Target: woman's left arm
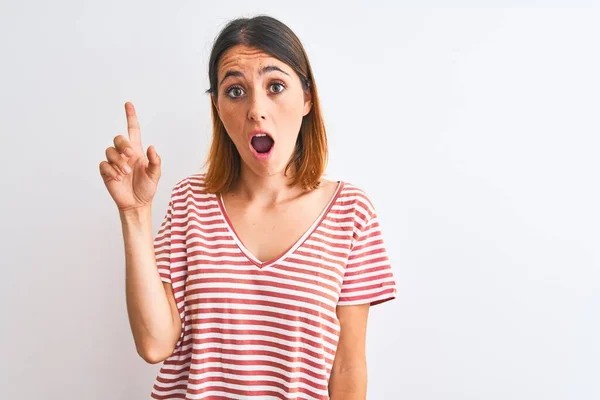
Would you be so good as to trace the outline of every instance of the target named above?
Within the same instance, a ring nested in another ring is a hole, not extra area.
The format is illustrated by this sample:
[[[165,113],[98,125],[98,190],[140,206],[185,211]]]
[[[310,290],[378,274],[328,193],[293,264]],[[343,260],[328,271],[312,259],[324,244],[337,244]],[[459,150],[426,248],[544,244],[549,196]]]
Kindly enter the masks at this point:
[[[340,325],[341,332],[328,387],[330,400],[365,400],[367,391],[366,335],[367,322],[370,303],[365,304],[338,306],[336,311]]]

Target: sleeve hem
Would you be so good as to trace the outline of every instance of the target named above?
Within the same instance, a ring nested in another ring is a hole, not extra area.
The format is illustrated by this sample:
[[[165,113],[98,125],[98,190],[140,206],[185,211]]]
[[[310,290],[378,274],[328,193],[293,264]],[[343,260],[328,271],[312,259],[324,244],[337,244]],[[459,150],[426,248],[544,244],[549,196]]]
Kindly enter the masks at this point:
[[[396,292],[391,293],[385,293],[375,297],[367,298],[352,300],[342,300],[338,301],[337,305],[340,306],[356,305],[369,304],[373,306],[387,302],[396,298]]]

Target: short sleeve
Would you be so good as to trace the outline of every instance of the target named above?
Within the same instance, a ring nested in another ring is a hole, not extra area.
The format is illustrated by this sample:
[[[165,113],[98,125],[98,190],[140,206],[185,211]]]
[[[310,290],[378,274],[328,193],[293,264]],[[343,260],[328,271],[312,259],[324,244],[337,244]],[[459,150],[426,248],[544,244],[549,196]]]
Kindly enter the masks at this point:
[[[154,239],[154,247],[157,266],[160,277],[163,282],[172,284],[174,290],[178,288],[181,281],[184,281],[187,274],[187,262],[185,242],[185,234],[182,230],[184,224],[180,223],[174,214],[175,210],[175,205],[174,190],[168,205],[166,213]]]
[[[154,238],[154,248],[158,272],[162,282],[170,283],[172,287],[175,299],[182,323],[182,332],[179,340],[175,347],[178,348],[182,342],[185,330],[185,290],[187,275],[187,257],[184,225],[180,213],[184,212],[182,206],[176,207],[177,201],[176,192],[174,188],[164,217],[157,233]]]
[[[166,283],[172,283],[170,271],[171,247],[171,237],[172,215],[172,201],[170,201],[165,215],[158,231],[154,239],[154,248],[158,271],[162,281]]]
[[[396,285],[389,259],[384,243],[377,215],[373,212],[366,222],[359,228],[352,246],[350,252],[343,279],[338,305],[354,305],[370,303],[370,305],[376,305],[394,299],[396,295]]]

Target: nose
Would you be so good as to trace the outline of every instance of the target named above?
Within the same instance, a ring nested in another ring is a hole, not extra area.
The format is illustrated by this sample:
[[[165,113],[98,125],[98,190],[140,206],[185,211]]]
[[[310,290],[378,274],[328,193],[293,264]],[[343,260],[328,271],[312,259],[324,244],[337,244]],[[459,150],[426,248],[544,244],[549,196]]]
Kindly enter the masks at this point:
[[[248,112],[248,119],[257,122],[266,120],[266,116],[267,114],[266,110],[267,104],[268,99],[266,99],[264,94],[255,92],[251,97],[251,101],[250,106]]]

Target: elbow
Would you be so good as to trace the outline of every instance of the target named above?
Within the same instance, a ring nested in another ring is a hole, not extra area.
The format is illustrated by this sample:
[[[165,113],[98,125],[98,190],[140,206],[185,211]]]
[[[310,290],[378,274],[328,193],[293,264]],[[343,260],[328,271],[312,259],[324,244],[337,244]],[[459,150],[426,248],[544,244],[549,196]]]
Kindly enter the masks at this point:
[[[135,346],[138,354],[141,358],[149,364],[157,364],[162,362],[172,355],[175,350],[179,337],[179,333],[177,336],[171,335],[171,339],[160,339],[149,335],[134,337]]]
[[[168,358],[172,354],[173,350],[171,349],[160,348],[155,346],[149,346],[147,347],[136,347],[138,355],[146,362],[149,364],[157,364],[162,362]]]
[[[366,363],[359,363],[357,364],[342,366],[337,366],[332,369],[332,375],[343,376],[353,376],[357,378],[367,378],[367,368]]]

